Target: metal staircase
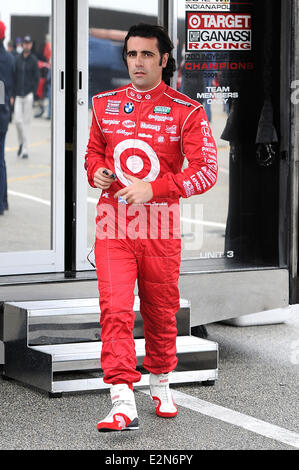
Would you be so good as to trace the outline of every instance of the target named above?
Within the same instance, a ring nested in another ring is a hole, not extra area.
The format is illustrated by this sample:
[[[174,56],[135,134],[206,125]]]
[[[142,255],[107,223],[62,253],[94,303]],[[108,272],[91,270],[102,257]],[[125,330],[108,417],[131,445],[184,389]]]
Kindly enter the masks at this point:
[[[110,388],[103,381],[103,374],[100,368],[101,346],[100,310],[97,297],[90,299],[75,299],[8,303],[4,304],[4,350],[5,354],[4,377],[12,379],[48,392],[50,396],[58,397],[64,392],[74,392]],[[178,334],[177,345],[178,365],[172,376],[172,383],[201,382],[206,385],[213,385],[218,375],[218,343],[190,335],[190,302],[181,298],[177,319]],[[142,374],[142,380],[134,385],[139,387],[148,385],[149,373],[142,368],[142,362],[145,355],[145,344],[142,320],[139,309],[139,298],[135,297],[134,309],[135,313],[135,323],[134,334],[137,362],[137,366]]]

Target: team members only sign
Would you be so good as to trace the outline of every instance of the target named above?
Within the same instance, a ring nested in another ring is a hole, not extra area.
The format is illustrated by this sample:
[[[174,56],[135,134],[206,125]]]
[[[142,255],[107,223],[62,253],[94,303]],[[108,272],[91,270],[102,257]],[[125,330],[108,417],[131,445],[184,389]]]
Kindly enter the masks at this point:
[[[187,32],[187,51],[234,51],[251,50],[252,33],[251,26],[251,14],[225,13],[221,14],[217,13],[196,13],[186,12]]]

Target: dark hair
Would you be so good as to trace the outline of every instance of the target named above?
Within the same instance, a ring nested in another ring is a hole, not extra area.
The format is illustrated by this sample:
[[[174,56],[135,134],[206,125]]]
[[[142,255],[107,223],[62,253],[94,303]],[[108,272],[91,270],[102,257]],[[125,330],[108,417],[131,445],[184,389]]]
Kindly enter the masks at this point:
[[[167,30],[161,26],[142,23],[138,23],[140,24],[131,26],[125,39],[122,56],[125,64],[127,67],[127,42],[130,37],[157,38],[158,42],[158,48],[160,53],[161,59],[164,54],[167,53],[169,54],[168,62],[165,68],[163,68],[162,75],[162,79],[165,81],[171,78],[176,69],[176,64],[175,60],[172,55],[172,51],[174,47],[172,42],[168,35]]]

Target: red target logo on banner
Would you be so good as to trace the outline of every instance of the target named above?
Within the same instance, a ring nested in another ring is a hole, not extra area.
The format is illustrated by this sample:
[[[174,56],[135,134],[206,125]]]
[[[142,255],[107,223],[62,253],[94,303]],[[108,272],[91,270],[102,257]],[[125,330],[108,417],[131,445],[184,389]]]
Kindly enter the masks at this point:
[[[189,16],[189,28],[196,28],[200,27],[201,21],[201,19],[199,15],[195,14]]]

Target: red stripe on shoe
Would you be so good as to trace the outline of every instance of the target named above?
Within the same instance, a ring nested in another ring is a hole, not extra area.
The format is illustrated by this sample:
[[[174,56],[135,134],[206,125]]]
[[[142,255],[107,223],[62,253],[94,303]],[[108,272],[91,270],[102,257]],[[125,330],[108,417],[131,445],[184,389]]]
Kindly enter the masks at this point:
[[[127,427],[128,427],[131,422],[131,420],[125,414],[121,413],[116,413],[118,414],[113,415],[113,422],[108,422],[102,421],[97,424],[97,429],[98,431],[103,430],[108,430],[121,431]]]
[[[161,412],[160,410],[161,404],[161,400],[157,397],[153,396],[152,398],[154,402],[155,406],[155,409],[157,416],[162,417],[169,418],[177,416],[178,410],[175,403],[173,402],[174,407],[175,405],[176,411],[174,412],[169,413],[165,412]]]

